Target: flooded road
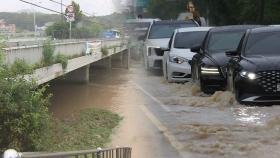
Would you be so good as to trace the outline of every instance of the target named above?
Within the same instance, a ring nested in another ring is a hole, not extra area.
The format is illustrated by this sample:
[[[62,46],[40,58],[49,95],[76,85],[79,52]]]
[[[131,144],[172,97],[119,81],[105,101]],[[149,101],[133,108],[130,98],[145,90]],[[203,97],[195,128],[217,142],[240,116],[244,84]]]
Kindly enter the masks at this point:
[[[260,107],[250,107],[239,105],[235,102],[234,98],[229,92],[217,92],[212,96],[208,96],[200,92],[196,86],[190,83],[184,84],[170,84],[165,82],[159,73],[149,73],[145,72],[140,64],[134,64],[130,70],[120,69],[113,69],[112,71],[96,70],[91,73],[91,82],[87,85],[59,83],[51,83],[51,91],[54,95],[52,102],[51,110],[56,118],[64,118],[84,108],[96,107],[110,110],[119,114],[124,118],[119,127],[112,137],[112,142],[107,146],[129,146],[133,148],[133,158],[139,158],[143,157],[147,158],[162,157],[170,158],[183,157],[207,158],[222,157],[247,157],[257,158],[270,157],[279,157],[280,139],[280,106]]]

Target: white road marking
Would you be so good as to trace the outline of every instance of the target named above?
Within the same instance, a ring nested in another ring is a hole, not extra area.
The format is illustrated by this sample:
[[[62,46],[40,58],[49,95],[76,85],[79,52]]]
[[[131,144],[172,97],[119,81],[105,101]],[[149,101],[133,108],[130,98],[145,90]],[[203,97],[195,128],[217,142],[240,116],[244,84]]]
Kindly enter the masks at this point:
[[[144,94],[151,98],[151,99],[157,103],[158,103],[158,105],[162,107],[166,112],[171,112],[171,110],[165,105],[151,94],[144,89],[139,85],[136,83],[133,84],[135,85],[137,89],[141,90]]]
[[[182,150],[184,146],[183,144],[178,141],[177,140],[169,131],[168,128],[163,125],[148,109],[145,105],[140,105],[140,107],[143,112],[151,121],[156,127],[157,129],[163,133],[164,137],[168,138],[167,139],[170,143],[173,148],[178,152],[181,157],[185,157],[187,156],[186,153],[183,153]]]
[[[153,114],[150,111],[145,105],[141,104],[139,107],[147,117],[156,127],[160,132],[162,132],[164,137],[168,140],[173,148],[178,152],[181,157],[189,157],[189,156],[185,151],[183,154],[182,150],[184,147],[184,145],[177,140],[172,133],[170,133],[167,127]],[[153,96],[153,95],[146,91],[146,90],[136,83],[134,83],[137,89],[141,90],[143,93],[149,97],[154,101],[160,105],[166,112],[170,112],[171,110],[165,105],[160,101]]]

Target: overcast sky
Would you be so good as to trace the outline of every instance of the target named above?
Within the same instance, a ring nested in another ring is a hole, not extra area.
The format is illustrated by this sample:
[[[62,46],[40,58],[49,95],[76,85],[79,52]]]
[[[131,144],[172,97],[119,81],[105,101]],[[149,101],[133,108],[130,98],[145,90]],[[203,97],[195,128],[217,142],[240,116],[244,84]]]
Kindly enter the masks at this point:
[[[126,1],[124,0],[73,0],[79,3],[83,11],[92,15],[94,13],[95,16],[107,15],[112,13],[118,11],[118,8],[121,1]],[[0,6],[0,12],[15,12],[25,10],[32,10],[33,7],[30,5],[22,2],[18,0],[1,0],[2,2]],[[34,3],[41,5],[45,7],[60,11],[60,7],[58,4],[54,3],[49,0],[24,0],[30,2],[34,1]],[[51,12],[35,7],[36,11],[38,11],[46,13],[51,13]],[[70,4],[71,0],[63,0],[64,5],[65,4]],[[59,0],[54,0],[59,2],[61,1]]]

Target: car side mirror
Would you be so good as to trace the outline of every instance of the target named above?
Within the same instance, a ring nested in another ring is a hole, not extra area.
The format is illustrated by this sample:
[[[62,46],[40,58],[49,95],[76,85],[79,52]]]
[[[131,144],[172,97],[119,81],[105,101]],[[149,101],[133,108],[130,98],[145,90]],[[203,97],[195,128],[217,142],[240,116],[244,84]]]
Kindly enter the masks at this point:
[[[201,46],[195,46],[191,48],[191,52],[199,53],[201,48]]]
[[[230,50],[225,52],[226,56],[230,57],[234,57],[238,56],[238,51],[236,50]]]

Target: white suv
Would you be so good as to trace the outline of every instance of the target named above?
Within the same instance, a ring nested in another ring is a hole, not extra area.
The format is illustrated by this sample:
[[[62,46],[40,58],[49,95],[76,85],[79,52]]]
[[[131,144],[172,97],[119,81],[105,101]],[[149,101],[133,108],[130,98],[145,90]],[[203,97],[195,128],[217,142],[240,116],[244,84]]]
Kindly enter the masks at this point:
[[[191,28],[184,28],[176,29],[169,42],[169,45],[164,54],[163,61],[163,70],[164,78],[168,80],[168,82],[186,82],[190,80],[191,78],[191,65],[190,63],[194,54],[190,49],[195,46],[200,46],[202,43],[206,35],[210,28],[211,27],[195,27]]]
[[[145,68],[148,70],[153,69],[158,69],[162,68],[162,61],[164,53],[163,49],[161,48],[166,48],[171,37],[175,29],[179,28],[190,27],[196,27],[200,26],[194,21],[192,20],[188,20],[186,21],[154,21],[150,27],[147,33],[144,43],[143,57],[144,57]]]

